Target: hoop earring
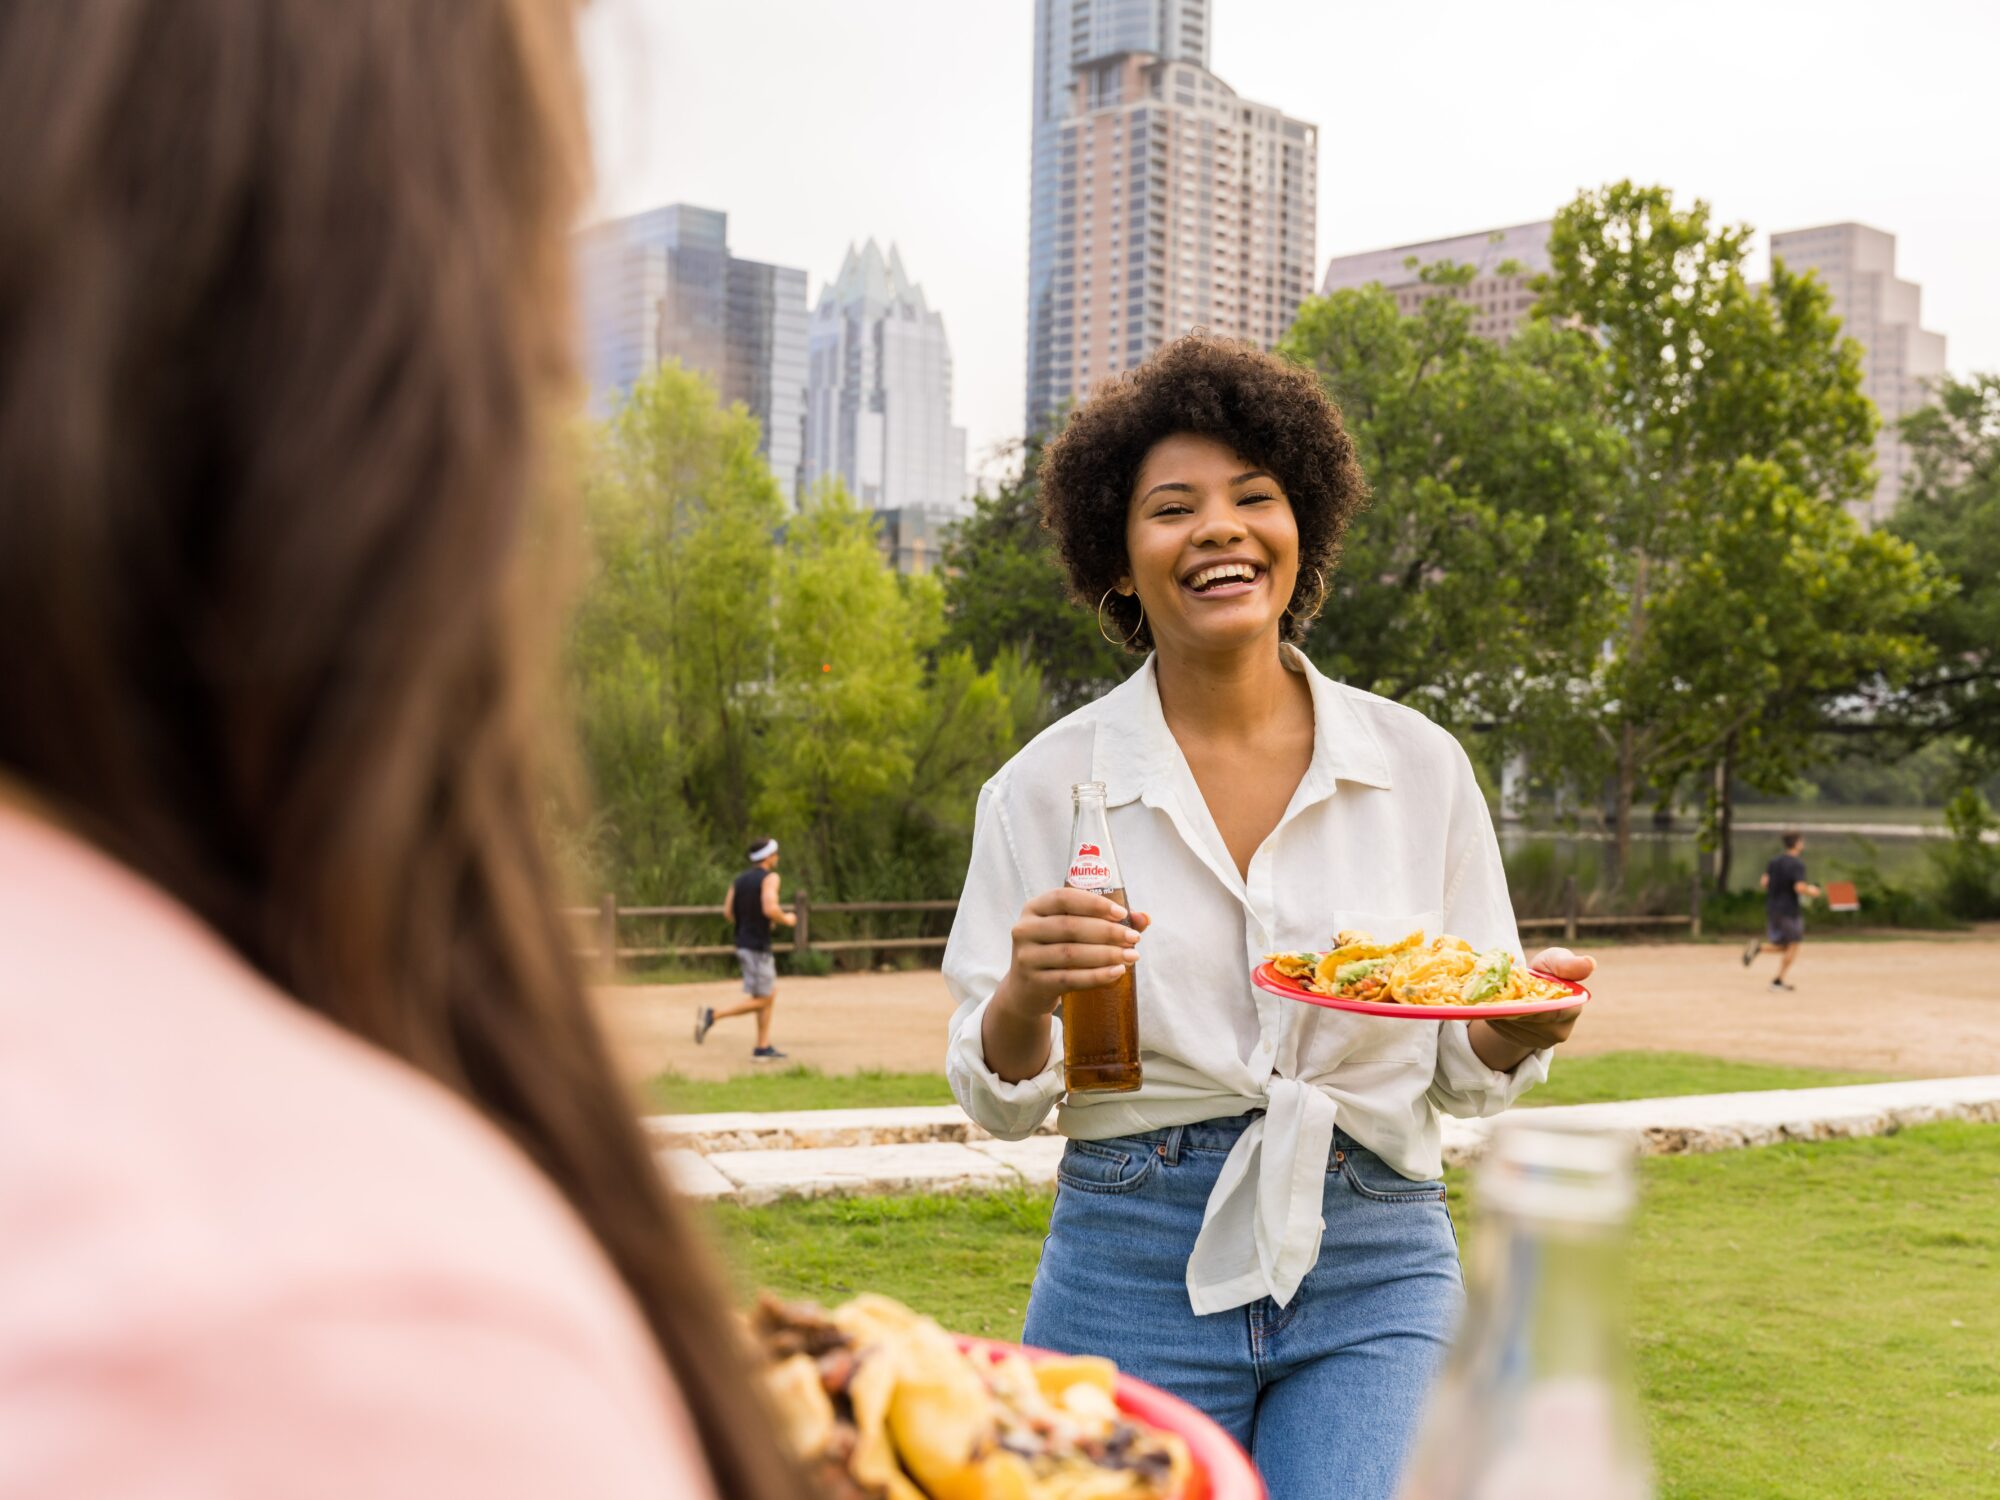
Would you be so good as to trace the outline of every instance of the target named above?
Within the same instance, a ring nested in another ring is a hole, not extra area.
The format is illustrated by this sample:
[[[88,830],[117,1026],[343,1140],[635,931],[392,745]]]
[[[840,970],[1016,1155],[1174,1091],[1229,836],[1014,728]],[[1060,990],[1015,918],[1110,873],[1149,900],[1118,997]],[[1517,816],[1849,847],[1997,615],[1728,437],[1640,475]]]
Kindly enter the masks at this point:
[[[1110,644],[1121,649],[1129,649],[1145,624],[1143,605],[1141,600],[1139,619],[1129,634],[1122,639],[1113,636],[1106,628],[1104,618],[1104,609],[1110,595],[1115,591],[1115,587],[1107,589],[1101,598],[1096,612],[1100,635]]]
[[[1316,567],[1315,572],[1317,589],[1310,609],[1295,610],[1300,624],[1305,624],[1315,619],[1323,608],[1326,600],[1327,592],[1323,569]]]

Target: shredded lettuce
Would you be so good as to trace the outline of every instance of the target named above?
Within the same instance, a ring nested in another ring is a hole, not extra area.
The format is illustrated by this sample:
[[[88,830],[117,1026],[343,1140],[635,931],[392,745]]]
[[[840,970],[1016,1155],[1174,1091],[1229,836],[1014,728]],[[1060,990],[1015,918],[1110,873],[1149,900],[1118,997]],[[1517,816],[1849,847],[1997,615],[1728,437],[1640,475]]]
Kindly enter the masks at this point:
[[[1472,973],[1468,975],[1461,988],[1460,997],[1462,1003],[1477,1004],[1492,998],[1506,985],[1511,974],[1513,959],[1512,954],[1504,950],[1495,950],[1480,956]]]

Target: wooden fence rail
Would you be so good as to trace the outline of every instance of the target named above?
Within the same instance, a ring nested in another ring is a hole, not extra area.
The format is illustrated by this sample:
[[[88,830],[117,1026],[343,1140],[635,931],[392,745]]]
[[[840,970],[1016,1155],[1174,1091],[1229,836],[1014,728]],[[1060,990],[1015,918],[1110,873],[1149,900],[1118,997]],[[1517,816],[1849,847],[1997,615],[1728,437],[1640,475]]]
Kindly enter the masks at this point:
[[[674,958],[727,957],[736,951],[728,944],[621,945],[618,924],[622,918],[725,918],[723,905],[672,905],[621,907],[609,893],[595,907],[568,908],[567,916],[594,921],[593,942],[578,953],[614,970],[620,961],[638,958],[669,957]],[[788,951],[794,954],[882,949],[943,948],[949,939],[944,935],[890,936],[813,940],[810,931],[814,914],[879,914],[956,912],[957,899],[897,901],[813,902],[808,891],[800,890],[791,903],[797,919]],[[1574,942],[1582,930],[1643,927],[1687,927],[1694,937],[1701,937],[1703,886],[1698,876],[1691,881],[1687,913],[1621,916],[1581,913],[1578,886],[1573,876],[1565,879],[1562,915],[1518,919],[1521,932],[1559,930],[1565,942]]]

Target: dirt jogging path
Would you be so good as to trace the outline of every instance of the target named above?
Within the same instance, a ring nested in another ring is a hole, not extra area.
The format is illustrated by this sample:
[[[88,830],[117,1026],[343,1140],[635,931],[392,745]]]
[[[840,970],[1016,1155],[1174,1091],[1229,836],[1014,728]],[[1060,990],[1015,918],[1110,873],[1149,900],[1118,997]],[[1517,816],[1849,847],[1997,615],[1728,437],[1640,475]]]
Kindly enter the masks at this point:
[[[1974,934],[1918,938],[1810,940],[1795,969],[1796,992],[1775,994],[1766,987],[1776,960],[1766,957],[1746,972],[1735,943],[1619,944],[1602,948],[1595,997],[1566,1049],[1576,1055],[1631,1049],[1690,1051],[1731,1058],[1915,1076],[1947,1076],[2000,1072],[2000,932],[1990,927]],[[935,969],[811,978],[780,978],[775,1040],[791,1061],[835,1074],[872,1069],[940,1072],[950,1000]],[[751,1071],[749,1017],[720,1024],[703,1047],[692,1042],[695,1007],[724,1004],[741,994],[735,981],[690,984],[606,986],[597,992],[598,1005],[623,1070],[635,1080],[671,1070],[692,1078],[717,1079]]]

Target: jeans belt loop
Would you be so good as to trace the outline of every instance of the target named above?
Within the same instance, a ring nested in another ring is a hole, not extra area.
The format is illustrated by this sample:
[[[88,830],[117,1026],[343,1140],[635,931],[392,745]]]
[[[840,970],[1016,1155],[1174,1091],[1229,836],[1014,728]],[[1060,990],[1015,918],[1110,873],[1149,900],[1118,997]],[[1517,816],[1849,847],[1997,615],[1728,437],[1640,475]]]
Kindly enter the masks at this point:
[[[1178,1165],[1182,1140],[1186,1129],[1186,1125],[1175,1125],[1168,1130],[1166,1140],[1160,1145],[1160,1154],[1168,1165]]]

